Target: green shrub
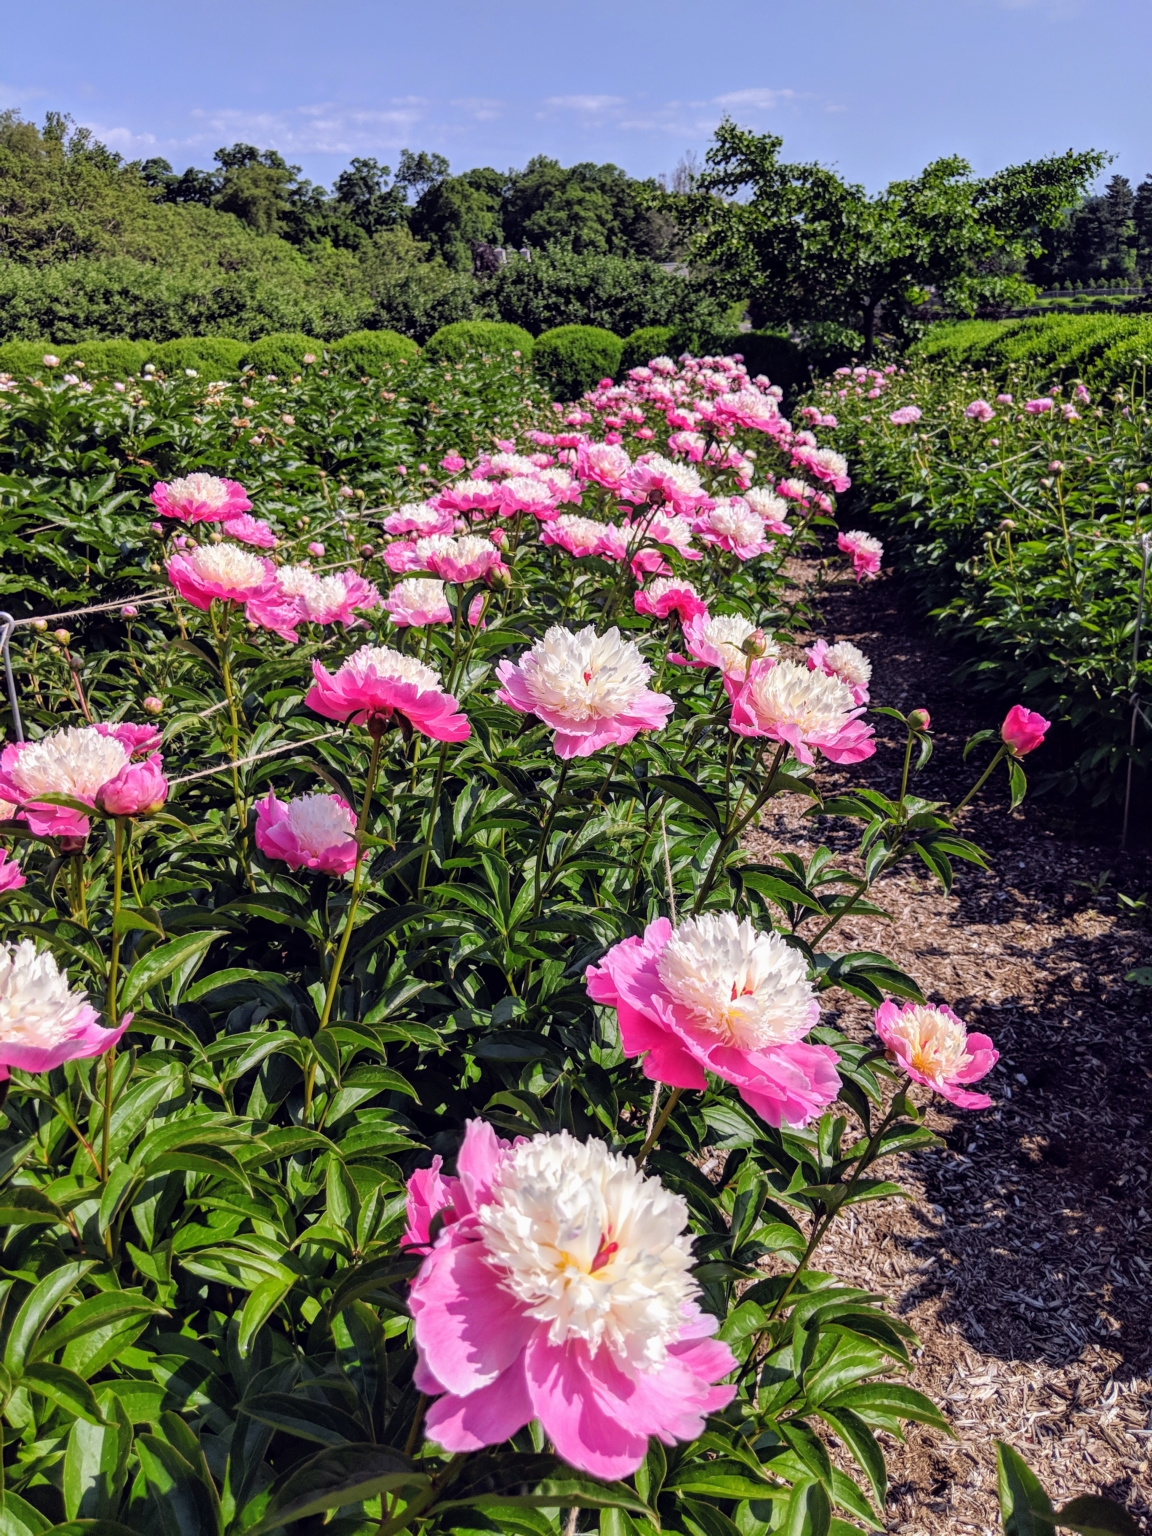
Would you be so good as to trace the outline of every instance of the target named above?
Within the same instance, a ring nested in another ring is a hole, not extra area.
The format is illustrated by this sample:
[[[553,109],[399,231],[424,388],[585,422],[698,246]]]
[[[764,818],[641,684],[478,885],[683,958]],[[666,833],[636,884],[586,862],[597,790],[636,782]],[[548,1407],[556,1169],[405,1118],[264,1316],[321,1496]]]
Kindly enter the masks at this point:
[[[252,369],[257,375],[274,375],[279,378],[290,377],[301,372],[305,365],[304,358],[309,355],[318,360],[323,359],[324,343],[300,333],[279,332],[267,335],[246,347],[242,359],[243,367]]]
[[[174,375],[190,368],[209,378],[225,378],[239,373],[242,360],[251,349],[250,344],[222,337],[185,337],[164,342],[149,348],[145,360],[153,363],[166,374]]]
[[[89,378],[109,378],[124,379],[139,373],[149,354],[148,344],[122,339],[110,339],[63,345],[55,350],[64,363],[83,362],[85,376]]]
[[[623,375],[633,368],[646,366],[652,359],[661,356],[675,357],[676,330],[669,326],[647,326],[634,331],[623,340],[619,372]]]
[[[545,332],[536,339],[533,362],[537,373],[550,384],[560,399],[575,400],[604,377],[614,378],[620,366],[623,346],[622,340],[611,332],[598,327],[575,325],[565,325]]]
[[[376,376],[398,362],[411,360],[419,354],[419,348],[414,341],[390,329],[357,331],[341,338],[332,344],[329,350],[333,360],[344,363],[361,375]]]
[[[424,356],[431,361],[459,362],[480,354],[507,354],[518,350],[525,361],[532,359],[534,346],[533,337],[519,326],[496,321],[460,321],[442,327],[432,335],[425,345]]]
[[[16,375],[42,374],[47,371],[42,362],[43,355],[53,352],[52,346],[49,342],[33,341],[10,341],[0,344],[0,372]]]

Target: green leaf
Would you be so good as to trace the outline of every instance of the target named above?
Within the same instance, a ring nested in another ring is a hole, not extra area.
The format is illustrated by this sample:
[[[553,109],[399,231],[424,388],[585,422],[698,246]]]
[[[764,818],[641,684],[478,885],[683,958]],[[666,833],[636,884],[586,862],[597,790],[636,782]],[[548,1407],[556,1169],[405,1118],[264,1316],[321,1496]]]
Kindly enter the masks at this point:
[[[139,1294],[116,1291],[105,1291],[87,1299],[67,1311],[60,1321],[42,1335],[29,1353],[31,1360],[47,1358],[79,1337],[112,1324],[161,1312],[163,1308]]]
[[[223,936],[220,929],[184,934],[154,948],[137,960],[129,972],[120,996],[119,1005],[125,1011],[132,1010],[135,1004],[146,995],[150,988],[176,971],[187,962],[204,953],[215,940]]]
[[[1051,1503],[1039,1480],[1017,1451],[1002,1441],[996,1441],[997,1479],[1000,1506],[1005,1536],[1054,1536],[1055,1518]]]
[[[132,1425],[124,1405],[113,1393],[104,1393],[99,1402],[107,1423],[95,1426],[83,1419],[77,1419],[70,1432],[64,1460],[63,1487],[66,1512],[70,1520],[111,1518],[117,1511],[126,1479],[129,1456],[133,1441]]]
[[[21,1385],[31,1392],[47,1398],[66,1410],[72,1416],[77,1416],[99,1426],[104,1423],[93,1389],[77,1373],[62,1366],[40,1362],[27,1366],[21,1378]]]
[[[822,1407],[818,1412],[844,1442],[867,1476],[878,1507],[883,1511],[887,1496],[887,1471],[883,1451],[869,1428],[860,1417],[847,1408],[835,1412]]]
[[[0,1194],[0,1226],[8,1226],[64,1223],[66,1219],[60,1208],[39,1190],[33,1187],[8,1185]]]
[[[242,1355],[246,1355],[256,1334],[293,1288],[298,1278],[294,1275],[284,1279],[270,1276],[258,1284],[249,1294],[242,1311],[237,1339],[237,1348]]]
[[[262,1519],[245,1530],[245,1536],[256,1536],[303,1518],[363,1502],[381,1493],[404,1491],[410,1496],[418,1495],[431,1486],[428,1476],[414,1470],[407,1457],[392,1449],[361,1443],[325,1449],[295,1467],[273,1485],[272,1494]]]
[[[150,1499],[152,1521],[158,1536],[220,1536],[222,1526],[220,1508],[214,1489],[207,1485],[190,1462],[174,1447],[156,1435],[146,1433],[137,1437],[136,1448],[141,1470]]]
[[[303,1393],[288,1393],[274,1392],[244,1399],[245,1412],[258,1421],[290,1434],[328,1446],[340,1446],[360,1443],[365,1429],[354,1417],[317,1397],[308,1396]]]
[[[921,1393],[897,1384],[883,1382],[849,1387],[829,1399],[823,1406],[836,1410],[846,1407],[854,1411],[869,1424],[899,1435],[901,1421],[913,1421],[928,1424],[955,1439],[954,1432],[933,1403]]]
[[[655,790],[681,803],[701,816],[720,834],[724,832],[724,821],[717,802],[694,781],[677,775],[654,775],[646,781]]]
[[[783,1522],[780,1528],[780,1536],[829,1536],[831,1521],[831,1505],[827,1491],[820,1481],[808,1483],[798,1483],[794,1489],[785,1511]]]
[[[1140,1529],[1136,1521],[1128,1511],[1114,1501],[1098,1495],[1081,1495],[1072,1500],[1055,1514],[1056,1525],[1077,1531],[1082,1536],[1139,1536]]]
[[[6,1489],[3,1495],[2,1509],[0,1509],[0,1536],[41,1536],[52,1529],[51,1521],[32,1505],[15,1493]]]
[[[12,1376],[19,1377],[22,1373],[27,1355],[53,1313],[73,1288],[95,1265],[91,1262],[78,1262],[62,1265],[38,1283],[26,1298],[14,1322],[5,1347],[3,1364]]]

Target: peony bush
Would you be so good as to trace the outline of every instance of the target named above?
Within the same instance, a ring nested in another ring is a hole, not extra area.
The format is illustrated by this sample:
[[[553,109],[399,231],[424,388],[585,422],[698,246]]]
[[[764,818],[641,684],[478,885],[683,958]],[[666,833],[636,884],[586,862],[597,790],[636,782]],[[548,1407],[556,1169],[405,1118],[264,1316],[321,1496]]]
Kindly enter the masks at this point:
[[[836,536],[833,499],[851,484],[846,458],[780,414],[779,392],[734,359],[658,359],[568,405],[527,397],[514,362],[487,384],[441,363],[445,399],[421,424],[391,390],[320,379],[7,384],[0,421],[16,605],[12,737],[1,758],[0,1062],[7,1086],[0,1149],[5,1520],[26,1531],[87,1519],[111,1530],[404,1532],[678,1531],[693,1536],[882,1528],[887,1485],[882,1439],[911,1420],[948,1432],[941,1412],[909,1383],[914,1335],[882,1302],[819,1268],[820,1244],[843,1211],[896,1193],[882,1161],[935,1142],[923,1119],[933,1096],[974,1113],[997,1051],[882,954],[838,948],[837,926],[851,910],[875,911],[886,872],[915,857],[948,889],[956,862],[984,862],[945,805],[916,796],[913,777],[933,747],[927,710],[882,711],[905,738],[899,783],[853,788],[852,771],[876,751],[871,701],[885,692],[866,655],[821,629],[812,571],[871,577],[883,552],[867,534]],[[862,826],[859,859],[751,861],[743,837],[778,795]],[[975,741],[977,785],[1005,762],[1012,804],[1048,722],[1014,709],[996,747]],[[837,1028],[830,1011],[847,994],[869,1005],[870,1031]],[[40,546],[24,520],[36,504],[50,534]],[[70,594],[88,611],[47,613]]]

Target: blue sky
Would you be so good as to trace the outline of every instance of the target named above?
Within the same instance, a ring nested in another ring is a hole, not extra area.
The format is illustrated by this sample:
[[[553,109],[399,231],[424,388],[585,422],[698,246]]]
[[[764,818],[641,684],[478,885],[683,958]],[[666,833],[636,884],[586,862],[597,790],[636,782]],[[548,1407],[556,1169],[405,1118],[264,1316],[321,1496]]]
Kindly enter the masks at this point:
[[[981,172],[1071,147],[1109,149],[1134,182],[1152,170],[1152,96],[1146,84],[1152,21],[1148,0],[679,0],[148,0],[0,0],[0,103],[39,119],[48,108],[67,111],[129,157],[163,155],[176,166],[209,165],[214,148],[238,140],[276,148],[325,183],[355,154],[393,162],[401,146],[438,150],[459,170],[486,163],[504,169],[543,152],[563,161],[612,160],[638,175],[670,171],[685,151],[704,152],[716,122],[727,113],[747,127],[782,134],[788,158],[820,160],[874,189],[944,153],[960,152]]]

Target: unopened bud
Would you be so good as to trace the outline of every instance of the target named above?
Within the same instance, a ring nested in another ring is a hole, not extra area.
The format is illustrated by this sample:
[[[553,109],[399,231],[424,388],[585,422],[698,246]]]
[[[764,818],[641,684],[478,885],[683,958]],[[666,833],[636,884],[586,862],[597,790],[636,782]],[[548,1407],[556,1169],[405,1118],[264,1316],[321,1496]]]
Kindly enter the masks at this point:
[[[120,611],[122,617],[128,619],[135,618],[138,614],[138,610],[133,604],[124,604]]]
[[[67,645],[71,639],[71,632],[63,628],[58,628],[53,633],[53,638],[58,641],[61,645]]]
[[[1143,494],[1147,494],[1151,488],[1147,482],[1138,482],[1134,488],[1137,493]]]
[[[147,714],[154,715],[159,715],[163,709],[163,702],[158,696],[148,696],[143,700],[142,707]]]
[[[359,552],[362,558],[367,559],[373,555],[374,551],[372,544],[366,543],[360,546]]]
[[[507,566],[502,564],[490,567],[487,573],[487,579],[490,586],[495,589],[510,590],[512,583],[511,573]]]
[[[34,619],[32,622],[32,628],[36,631],[41,633],[47,630],[47,621],[43,619]]]
[[[758,629],[750,634],[741,645],[741,650],[748,658],[753,660],[762,658],[767,652],[768,647],[766,638],[762,630]]]
[[[1058,474],[1062,472],[1064,466],[1062,461],[1054,460],[1049,463],[1048,468],[1051,474]]]
[[[999,531],[1004,532],[1014,531],[1017,525],[1011,518],[1004,518],[998,525]]]
[[[922,708],[917,708],[912,711],[908,717],[908,724],[915,731],[925,731],[930,727],[931,717],[928,711]]]

